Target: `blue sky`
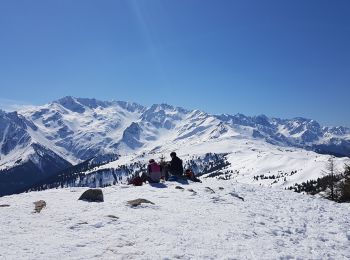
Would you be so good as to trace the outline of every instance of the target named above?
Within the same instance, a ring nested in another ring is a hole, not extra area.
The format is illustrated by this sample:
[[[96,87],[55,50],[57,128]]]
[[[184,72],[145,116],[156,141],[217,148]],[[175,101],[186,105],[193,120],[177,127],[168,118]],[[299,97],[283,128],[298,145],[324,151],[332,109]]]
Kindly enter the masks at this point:
[[[0,2],[0,102],[3,106],[11,103],[26,104],[43,104],[67,95],[79,97],[92,97],[104,100],[119,100],[132,101],[147,105],[164,102],[174,105],[199,109],[212,113],[242,113],[248,115],[264,114],[284,118],[301,116],[318,120],[321,124],[350,126],[350,1],[296,0],[292,1],[246,0],[139,0],[120,1],[60,0],[55,1],[39,0],[28,1],[4,0]]]

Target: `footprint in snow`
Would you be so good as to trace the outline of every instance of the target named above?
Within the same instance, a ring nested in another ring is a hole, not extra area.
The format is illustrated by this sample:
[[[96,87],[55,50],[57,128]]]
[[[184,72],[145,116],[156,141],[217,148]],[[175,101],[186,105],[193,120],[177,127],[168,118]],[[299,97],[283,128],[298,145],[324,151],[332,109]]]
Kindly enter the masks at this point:
[[[244,198],[233,192],[232,192],[228,194],[230,194],[230,195],[243,201],[244,201]]]
[[[92,226],[96,228],[100,228],[104,227],[104,224],[102,222],[98,222],[92,225]]]
[[[211,198],[214,203],[220,203],[225,202],[227,201],[219,196],[216,196]]]
[[[144,199],[137,199],[133,200],[127,201],[127,204],[131,206],[132,207],[136,207],[140,205],[145,203],[148,204],[153,204],[154,206],[154,203],[148,200]]]
[[[214,194],[215,192],[212,188],[208,187],[205,187],[205,190],[210,193]]]
[[[72,230],[80,228],[82,225],[86,225],[89,223],[87,222],[83,221],[85,222],[80,222],[75,224],[75,225],[69,227],[69,229],[73,229]]]
[[[198,193],[192,189],[188,189],[188,191],[192,192],[193,195],[196,195]]]
[[[114,215],[107,215],[106,217],[110,218],[114,221],[118,220],[120,218]]]

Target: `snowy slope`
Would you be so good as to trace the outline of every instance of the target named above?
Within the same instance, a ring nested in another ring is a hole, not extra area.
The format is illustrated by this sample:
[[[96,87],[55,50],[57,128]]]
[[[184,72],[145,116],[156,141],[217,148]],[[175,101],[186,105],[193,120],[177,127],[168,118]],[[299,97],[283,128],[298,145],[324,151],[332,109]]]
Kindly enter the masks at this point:
[[[136,104],[123,102],[104,102],[91,99],[77,99],[70,97],[66,97],[52,103],[42,106],[20,111],[20,113],[29,118],[38,126],[38,132],[50,141],[52,150],[58,150],[63,153],[75,163],[88,159],[98,154],[117,153],[117,149],[118,143],[121,139],[123,132],[132,122],[137,121],[140,114],[145,108]]]
[[[64,156],[49,149],[51,146],[46,139],[41,137],[38,133],[38,128],[34,123],[16,112],[7,113],[0,110],[0,196],[6,194],[13,193],[25,187],[51,175],[53,173],[71,166],[67,160],[63,158]]]
[[[224,159],[229,165],[222,165],[222,161],[217,163],[221,165],[215,172],[224,176],[229,175],[230,179],[243,183],[260,185],[272,187],[288,187],[292,186],[296,183],[301,183],[311,179],[316,179],[321,176],[331,155],[324,155],[298,148],[279,147],[262,141],[242,139],[238,136],[228,138],[200,140],[194,139],[185,143],[173,143],[167,144],[155,151],[147,153],[142,152],[130,154],[119,158],[111,162],[98,166],[86,171],[75,171],[78,173],[87,176],[84,181],[84,185],[94,187],[94,180],[101,180],[101,185],[111,185],[115,183],[116,177],[110,172],[114,171],[116,175],[124,177],[136,172],[142,171],[141,167],[133,167],[134,164],[142,165],[145,170],[148,160],[152,158],[158,161],[164,156],[168,161],[170,151],[177,151],[178,156],[184,161],[185,167],[192,167],[196,175],[203,174],[203,168],[210,163],[205,161],[206,154],[210,153],[219,154],[224,154]],[[341,172],[345,163],[349,163],[349,158],[334,158],[335,168]],[[189,166],[189,162],[195,158],[196,165]],[[215,158],[212,156],[208,159],[215,164]],[[79,180],[74,184],[78,186],[82,184]],[[120,170],[126,167],[130,172]]]
[[[188,185],[181,185],[185,190],[174,189],[178,183],[167,183],[155,186],[146,185],[139,187],[117,185],[103,189],[105,202],[101,203],[90,203],[77,200],[85,188],[78,188],[51,190],[1,197],[0,204],[9,204],[9,207],[0,207],[0,259],[83,259],[350,259],[349,204],[338,204],[312,196],[307,196],[289,191],[271,189],[228,181],[204,180],[204,183],[192,183]],[[134,208],[127,205],[126,201],[143,197],[156,204],[147,204]],[[48,206],[39,213],[33,213],[33,201],[45,200]],[[212,188],[215,193],[211,193],[206,187]],[[243,197],[244,201],[240,200],[237,195]]]

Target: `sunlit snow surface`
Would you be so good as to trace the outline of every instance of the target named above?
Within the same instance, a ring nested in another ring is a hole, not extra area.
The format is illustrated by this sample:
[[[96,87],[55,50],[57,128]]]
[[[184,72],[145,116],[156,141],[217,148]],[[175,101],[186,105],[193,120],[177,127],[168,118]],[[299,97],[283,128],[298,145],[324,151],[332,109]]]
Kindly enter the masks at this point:
[[[191,183],[187,185],[169,182],[153,187],[148,184],[140,187],[118,185],[103,189],[106,202],[100,203],[90,203],[76,200],[86,188],[78,188],[51,190],[1,197],[0,204],[9,204],[11,207],[0,207],[0,259],[178,259],[338,259],[350,259],[350,204],[337,204],[323,199],[282,190],[237,183],[233,181],[207,179],[202,183]],[[126,201],[138,198],[146,198],[156,205],[147,204],[134,208],[127,206]],[[33,213],[34,208],[33,201],[45,200],[48,206],[39,213]],[[216,193],[209,192],[205,187],[211,187]],[[184,190],[175,189],[176,184],[182,186]],[[243,197],[244,201],[240,200],[236,195]],[[114,215],[117,219],[107,216]],[[196,193],[188,190],[193,189]]]

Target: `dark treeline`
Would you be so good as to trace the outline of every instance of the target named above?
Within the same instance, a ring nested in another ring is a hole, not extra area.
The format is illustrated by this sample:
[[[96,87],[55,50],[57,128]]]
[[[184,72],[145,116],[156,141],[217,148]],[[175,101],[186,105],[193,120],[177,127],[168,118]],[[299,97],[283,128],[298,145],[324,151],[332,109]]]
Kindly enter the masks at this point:
[[[326,198],[338,202],[350,202],[350,165],[345,165],[343,172],[339,173],[335,170],[334,164],[332,158],[328,164],[324,172],[324,176],[321,177],[316,180],[311,180],[304,182],[300,184],[296,184],[288,188],[289,190],[293,190],[300,193],[303,192],[314,195],[320,193]]]
[[[132,176],[139,175],[147,171],[147,162],[138,161],[127,165],[122,165],[115,168],[109,168],[97,169],[106,163],[95,163],[89,160],[61,172],[57,175],[47,179],[25,190],[28,191],[37,191],[55,188],[74,187],[104,187],[123,183],[127,183]],[[205,174],[209,174],[208,177],[213,177],[220,176],[220,178],[227,179],[231,178],[230,172],[223,169],[231,164],[226,160],[226,154],[207,153],[202,157],[194,157],[184,162],[184,168],[186,169],[191,168],[195,173],[197,177]],[[164,157],[160,158],[160,163],[164,165],[165,164]]]

